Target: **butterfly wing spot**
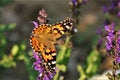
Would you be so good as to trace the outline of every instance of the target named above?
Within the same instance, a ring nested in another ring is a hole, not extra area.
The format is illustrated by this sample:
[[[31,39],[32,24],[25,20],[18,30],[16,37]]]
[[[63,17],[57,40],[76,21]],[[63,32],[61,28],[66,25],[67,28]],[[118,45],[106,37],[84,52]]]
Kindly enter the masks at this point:
[[[68,29],[70,29],[70,27],[68,25],[64,26]]]

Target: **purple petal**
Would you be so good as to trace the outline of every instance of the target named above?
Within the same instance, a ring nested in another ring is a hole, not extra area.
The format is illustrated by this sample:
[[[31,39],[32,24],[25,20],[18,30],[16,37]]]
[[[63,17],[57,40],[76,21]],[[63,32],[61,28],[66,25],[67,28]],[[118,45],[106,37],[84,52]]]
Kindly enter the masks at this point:
[[[103,32],[102,31],[100,27],[98,27],[97,32],[98,35],[102,35]]]
[[[118,3],[118,7],[120,7],[120,0]]]
[[[50,80],[47,75],[45,75],[43,80]]]
[[[112,44],[108,42],[106,42],[105,46],[106,44],[106,48],[108,51],[112,49]]]
[[[120,63],[120,57],[118,57],[120,56],[116,57],[116,62],[119,63]]]
[[[120,30],[119,31],[118,29],[117,34],[120,35]]]
[[[108,10],[107,6],[103,6],[103,12],[106,13],[108,12]]]
[[[39,15],[40,15],[45,18],[47,17],[47,14],[45,10],[43,9],[39,11]]]
[[[106,25],[105,28],[106,31],[110,32],[114,32],[115,24],[113,21],[110,25]]]
[[[37,80],[41,80],[41,78],[42,74],[40,73],[37,78]]]
[[[33,21],[32,22],[36,28],[37,27],[39,26],[37,22]]]
[[[112,4],[111,2],[110,9],[114,9],[115,8],[114,1]]]
[[[53,76],[51,72],[48,72],[48,75],[51,80],[53,77]]]
[[[110,44],[112,42],[112,38],[110,36],[106,36],[106,38]]]
[[[76,0],[72,0],[73,5],[77,6],[75,5],[77,5],[77,1]]]
[[[120,16],[120,10],[117,15],[118,15],[119,18]]]

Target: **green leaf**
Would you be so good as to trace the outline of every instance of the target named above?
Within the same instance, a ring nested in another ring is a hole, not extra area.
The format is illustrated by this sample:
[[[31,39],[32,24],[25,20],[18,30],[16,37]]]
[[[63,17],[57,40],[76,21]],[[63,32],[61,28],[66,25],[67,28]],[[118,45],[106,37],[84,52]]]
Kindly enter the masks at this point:
[[[0,24],[0,32],[2,32],[14,29],[16,26],[16,24],[14,23],[10,23],[12,24]]]
[[[14,45],[11,50],[11,54],[14,56],[18,53],[19,49],[18,45]]]
[[[25,50],[26,49],[26,45],[23,41],[20,45],[20,49],[23,50]]]
[[[2,60],[0,62],[0,66],[2,66],[6,68],[15,67],[16,66],[16,62],[12,60],[14,59],[10,56],[8,56],[4,55]]]
[[[0,41],[1,45],[0,43],[0,46],[5,46],[7,43],[7,39],[4,37],[2,37]]]
[[[6,26],[5,24],[0,24],[0,31],[1,31],[5,30]]]
[[[17,59],[20,60],[25,60],[25,58],[26,58],[24,54],[22,54],[18,56]]]
[[[8,25],[8,30],[11,30],[15,28],[16,27],[16,23],[12,23]]]

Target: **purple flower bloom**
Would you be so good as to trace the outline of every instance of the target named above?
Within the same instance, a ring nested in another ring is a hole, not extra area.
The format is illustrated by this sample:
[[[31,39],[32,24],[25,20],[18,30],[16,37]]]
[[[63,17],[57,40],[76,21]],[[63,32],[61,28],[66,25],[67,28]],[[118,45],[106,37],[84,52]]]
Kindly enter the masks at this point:
[[[120,35],[120,30],[119,30],[115,33],[118,35]]]
[[[116,52],[119,53],[120,51],[120,34],[116,39]]]
[[[117,77],[116,72],[118,66],[119,68],[120,66],[117,65],[120,63],[120,30],[116,31],[118,30],[115,30],[115,26],[116,26],[114,22],[111,18],[107,17],[106,16],[106,20],[104,25],[105,35],[103,32],[103,37],[104,37],[103,41],[105,39],[105,45],[108,55],[112,57],[113,59],[112,58],[113,66],[113,67],[117,67],[116,68],[113,68],[113,70],[112,75],[109,75],[109,79],[113,79],[111,78],[117,79],[116,75]],[[118,8],[120,5],[120,0],[112,0],[112,2],[110,6],[105,6],[103,7],[104,11],[104,13],[106,13],[110,15],[112,15],[110,17],[113,15],[116,16],[114,15],[119,16],[120,16],[120,13],[117,12],[120,12],[118,9]]]
[[[107,31],[106,42],[105,43],[106,48],[107,50],[110,51],[110,50],[114,49],[115,57],[117,63],[120,63],[120,30],[119,30],[115,32],[114,28],[115,28],[115,23],[114,22],[111,22],[111,24],[110,25],[105,25],[105,29]],[[115,32],[115,33],[114,32]]]
[[[120,0],[118,3],[118,7],[120,7]]]
[[[100,26],[97,30],[97,34],[100,35],[104,34],[103,33],[103,32],[100,28]]]
[[[115,23],[113,22],[109,25],[105,25],[105,30],[109,32],[114,32],[115,27]]]
[[[106,4],[103,8],[104,13],[112,14],[113,15],[120,16],[119,10],[120,12],[119,7],[120,9],[120,0],[112,0],[112,2],[110,6],[106,6]]]
[[[110,22],[112,23],[108,25],[109,24],[105,25],[105,29],[108,33],[107,32],[106,40],[107,40],[105,44],[106,46],[106,48],[108,51],[112,49],[113,46],[114,36],[115,38],[114,34],[114,30],[115,26],[114,22]]]
[[[82,4],[87,4],[85,3],[89,0],[72,0],[72,4],[75,6],[78,6]]]
[[[39,24],[37,22],[33,21],[32,22],[36,28],[37,27],[38,27],[40,23],[41,24],[49,23],[47,22],[51,19],[47,18],[47,15],[44,9],[43,9],[39,11],[39,16],[37,18],[39,22]]]
[[[118,56],[116,56],[116,62],[119,63],[120,63],[120,55]]]
[[[75,5],[77,5],[77,0],[72,0],[73,5],[77,6]]]
[[[110,8],[111,10],[115,9],[115,7],[114,3],[115,2],[111,3]]]
[[[117,15],[118,15],[119,18],[120,16],[120,10]]]
[[[112,43],[113,39],[112,40],[112,36],[106,36],[107,41],[108,43]]]
[[[44,17],[40,16],[37,18],[40,23],[41,24],[42,24],[46,23],[46,19]]]
[[[33,23],[35,27],[38,27],[38,23],[34,21],[31,22]]]
[[[106,47],[106,48],[108,51],[112,49],[112,43],[108,42],[105,43]]]
[[[103,12],[106,13],[108,12],[108,10],[107,6],[103,6]]]
[[[39,16],[37,18],[40,24],[44,24],[48,23],[49,19],[47,18],[47,14],[45,10],[43,9],[39,11]]]
[[[47,18],[47,14],[45,10],[43,8],[40,12],[39,10],[39,15],[40,15],[45,18]]]

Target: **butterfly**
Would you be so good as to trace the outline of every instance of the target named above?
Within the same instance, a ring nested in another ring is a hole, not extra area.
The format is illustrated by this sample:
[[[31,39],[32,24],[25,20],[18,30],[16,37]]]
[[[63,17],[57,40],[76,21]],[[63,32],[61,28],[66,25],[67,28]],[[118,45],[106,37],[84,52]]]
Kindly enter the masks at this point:
[[[55,44],[57,40],[58,39],[62,36],[70,32],[73,32],[74,28],[74,26],[73,26],[75,21],[73,20],[75,19],[69,18],[65,19],[64,21],[60,22],[58,22],[52,25],[48,24],[42,24],[32,30],[31,36],[30,38],[30,42],[32,49],[36,52],[41,56],[42,56],[43,62],[47,69],[52,72],[53,71],[55,70],[56,66],[56,53]]]

